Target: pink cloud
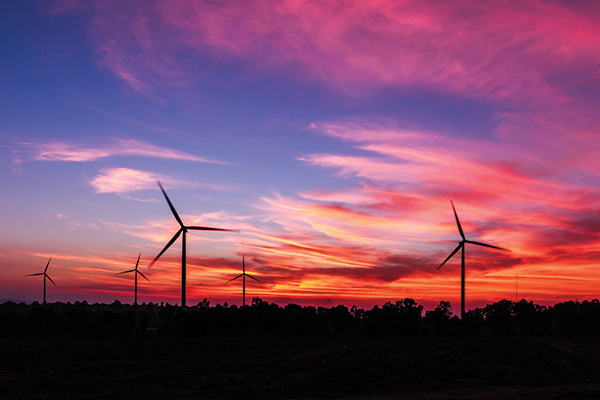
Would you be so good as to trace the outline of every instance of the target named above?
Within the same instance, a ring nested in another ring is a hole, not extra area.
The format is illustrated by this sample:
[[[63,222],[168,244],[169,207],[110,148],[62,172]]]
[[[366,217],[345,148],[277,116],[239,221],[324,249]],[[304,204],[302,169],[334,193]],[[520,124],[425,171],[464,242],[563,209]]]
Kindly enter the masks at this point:
[[[572,179],[574,174],[596,178],[600,178],[595,167],[600,167],[597,155],[599,149],[595,134],[573,130],[572,134],[566,135],[546,131],[547,137],[542,141],[536,141],[524,136],[501,139],[459,139],[426,132],[406,131],[392,124],[384,125],[349,123],[318,123],[311,126],[330,136],[357,143],[356,147],[372,154],[365,156],[330,154],[313,154],[299,159],[319,166],[338,169],[341,177],[356,176],[380,182],[408,185],[419,183],[420,192],[427,190],[432,193],[441,190],[451,193],[470,193],[470,196],[497,200],[506,197],[531,204],[546,204],[550,194],[558,192],[580,191],[580,185]],[[563,207],[570,207],[571,202],[566,202]]]
[[[596,104],[577,97],[577,85],[590,85],[599,77],[596,66],[600,60],[600,27],[597,10],[569,8],[556,2],[424,2],[363,1],[340,3],[300,1],[204,2],[174,1],[145,4],[97,2],[86,10],[92,14],[91,31],[100,64],[137,91],[148,93],[163,85],[181,87],[207,78],[197,73],[197,65],[241,64],[245,71],[288,74],[297,79],[314,79],[354,94],[383,86],[427,88],[479,99],[508,102],[519,111],[497,115],[499,126],[492,140],[463,140],[417,129],[401,129],[391,123],[337,122],[314,123],[313,129],[356,146],[356,152],[308,154],[301,161],[362,182],[337,189],[317,189],[293,197],[271,196],[257,206],[263,217],[245,221],[251,234],[230,240],[234,246],[253,253],[259,273],[270,283],[266,296],[350,299],[408,296],[429,299],[458,299],[458,257],[438,272],[434,270],[460,240],[448,200],[453,197],[467,237],[511,248],[511,254],[468,248],[469,296],[496,301],[506,289],[512,294],[513,276],[521,271],[532,277],[545,277],[529,284],[530,293],[545,297],[576,286],[559,281],[576,274],[578,288],[587,295],[596,293],[599,277],[596,271],[600,244],[597,228],[600,170]],[[34,157],[55,161],[92,161],[108,157],[129,155],[203,161],[201,157],[137,142],[101,148],[87,148],[63,144],[35,149]],[[122,169],[105,169],[91,182],[99,193],[126,193],[155,186],[155,179],[168,180],[151,172]],[[203,271],[194,282],[214,288],[203,292],[219,296],[220,268],[229,273],[227,262],[190,257],[191,271]],[[148,233],[146,227],[131,229],[132,234],[151,240],[158,248],[171,237],[166,219]],[[165,254],[164,267],[173,269],[162,281],[176,296],[178,256]],[[562,75],[577,79],[560,80]]]
[[[571,97],[552,79],[557,71],[580,73],[574,66],[597,64],[600,57],[600,30],[596,13],[564,7],[560,3],[507,1],[500,3],[462,2],[458,3],[373,1],[334,3],[288,0],[274,2],[261,0],[247,3],[160,1],[141,7],[133,3],[120,4],[97,2],[94,9],[92,31],[101,63],[136,90],[147,91],[158,84],[180,85],[202,77],[193,72],[199,58],[206,64],[242,59],[261,69],[271,70],[283,68],[296,74],[319,79],[348,91],[354,91],[374,85],[423,85],[472,96],[499,99],[510,98],[519,102],[563,104]]]
[[[91,182],[92,187],[96,188],[96,193],[126,193],[146,189],[154,189],[157,180],[166,178],[158,174],[126,168],[104,168]]]
[[[336,189],[320,189],[299,194],[297,198],[276,196],[264,199],[264,208],[285,233],[270,231],[270,243],[257,243],[255,249],[272,258],[302,263],[304,273],[329,281],[338,274],[349,283],[369,282],[375,288],[377,279],[398,288],[418,279],[451,279],[455,276],[458,257],[437,273],[434,268],[453,250],[460,238],[448,199],[454,198],[463,228],[468,238],[509,248],[513,252],[505,253],[471,246],[467,251],[469,274],[472,288],[480,300],[492,292],[480,289],[492,284],[505,287],[514,283],[493,278],[498,274],[518,274],[522,269],[559,281],[575,265],[587,271],[591,283],[599,279],[595,270],[600,244],[597,221],[599,191],[565,177],[565,171],[583,171],[587,162],[594,165],[597,145],[593,135],[573,136],[574,147],[583,149],[577,157],[560,153],[559,148],[568,148],[565,141],[541,144],[538,149],[502,141],[466,141],[415,130],[407,132],[392,125],[383,126],[355,123],[324,123],[312,125],[328,135],[353,143],[362,151],[367,150],[367,155],[316,154],[300,158],[313,165],[337,170],[342,177],[359,177],[363,182]],[[530,293],[538,295],[545,285],[529,282]],[[543,153],[549,149],[555,150],[556,160],[544,160]],[[454,281],[437,282],[438,288],[455,285]],[[592,287],[588,285],[581,290],[591,294]]]

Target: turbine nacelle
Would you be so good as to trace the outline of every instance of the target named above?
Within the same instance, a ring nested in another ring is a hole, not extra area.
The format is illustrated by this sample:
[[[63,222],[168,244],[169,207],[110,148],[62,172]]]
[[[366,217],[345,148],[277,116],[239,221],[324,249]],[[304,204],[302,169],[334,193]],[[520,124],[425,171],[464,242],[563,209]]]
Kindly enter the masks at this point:
[[[170,200],[160,181],[157,180],[157,183],[166,200],[171,211],[174,217],[180,226],[180,228],[162,250],[152,261],[149,265],[150,269],[161,256],[179,237],[183,232],[182,243],[182,306],[186,305],[185,287],[186,267],[186,235],[189,230],[214,231],[233,232],[241,232],[238,230],[234,230],[210,227],[188,226],[185,225]]]
[[[466,243],[470,244],[486,247],[492,248],[505,251],[510,251],[510,250],[496,246],[491,245],[475,241],[467,240],[461,225],[454,205],[452,200],[450,200],[460,236],[463,238],[458,244],[454,251],[445,259],[437,269],[438,270],[458,252]]]
[[[141,252],[140,252],[134,269],[116,273],[116,275],[134,272],[134,300],[134,304],[137,304],[137,277],[138,273],[140,275],[149,282],[151,281],[143,274],[143,273],[138,270],[139,263],[141,255]]]
[[[134,269],[120,272],[115,274],[116,275],[128,273],[133,272],[140,275],[149,282],[151,282],[150,281],[142,272],[138,270],[139,260],[140,262],[141,253],[140,253],[137,260],[136,265]]]
[[[479,246],[492,248],[505,251],[510,251],[510,250],[484,243],[475,241],[467,240],[461,225],[454,205],[452,200],[450,200],[457,225],[458,230],[460,235],[462,239],[458,244],[458,245],[450,254],[437,268],[437,270],[441,269],[459,250],[463,250],[461,252],[461,319],[465,318],[464,317],[465,311],[465,250],[466,244],[470,244]]]
[[[47,273],[48,268],[51,261],[51,258],[50,258],[43,272],[39,273],[24,275],[25,277],[32,276],[44,276],[43,297],[43,302],[46,303],[46,278],[52,282],[54,286],[57,286],[55,282],[52,279]]]
[[[246,273],[245,270],[245,257],[243,254],[243,273],[227,281],[226,283],[228,283],[237,279],[241,277],[243,278],[243,306],[245,306],[245,288],[246,282],[245,278],[248,277],[260,283],[264,283],[263,282]]]

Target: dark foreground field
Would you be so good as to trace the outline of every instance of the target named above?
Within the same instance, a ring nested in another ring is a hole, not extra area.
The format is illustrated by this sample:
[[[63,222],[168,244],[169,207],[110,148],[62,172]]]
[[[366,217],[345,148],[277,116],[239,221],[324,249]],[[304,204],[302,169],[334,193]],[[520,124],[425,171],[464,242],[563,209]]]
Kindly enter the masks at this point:
[[[176,398],[180,399],[243,398],[286,398],[315,399],[319,398],[440,399],[600,399],[600,341],[596,339],[560,339],[529,337],[427,338],[350,339],[322,338],[283,338],[254,337],[248,338],[105,340],[101,341],[24,339],[0,341],[0,399],[53,399],[64,398],[87,399]]]

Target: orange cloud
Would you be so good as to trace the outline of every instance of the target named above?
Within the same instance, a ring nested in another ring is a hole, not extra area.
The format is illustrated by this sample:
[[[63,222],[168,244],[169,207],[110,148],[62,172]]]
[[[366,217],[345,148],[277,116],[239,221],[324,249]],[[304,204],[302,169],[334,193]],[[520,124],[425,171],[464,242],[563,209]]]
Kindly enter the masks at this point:
[[[507,247],[512,253],[467,248],[467,293],[469,307],[512,296],[514,275],[522,276],[522,295],[550,299],[596,296],[598,280],[600,169],[596,98],[581,94],[595,89],[600,54],[600,20],[587,4],[502,2],[364,1],[339,3],[287,0],[238,3],[156,1],[142,7],[134,2],[79,4],[90,15],[92,37],[99,63],[135,90],[150,95],[160,87],[194,87],[198,81],[213,79],[212,70],[227,71],[222,65],[235,65],[236,81],[256,78],[256,72],[314,82],[352,95],[377,92],[381,88],[398,93],[413,91],[496,105],[494,132],[485,139],[468,132],[440,133],[381,120],[328,121],[312,123],[313,130],[356,147],[302,156],[301,162],[329,171],[346,180],[344,184],[291,195],[265,197],[255,206],[256,216],[251,218],[222,213],[183,217],[187,220],[239,223],[245,235],[199,238],[190,234],[190,297],[226,299],[240,288],[224,285],[239,261],[230,254],[248,254],[255,272],[267,283],[252,290],[263,298],[318,302],[386,301],[409,296],[428,303],[459,299],[458,256],[437,273],[435,269],[460,239],[448,200],[453,198],[468,238]],[[85,162],[116,156],[143,156],[202,162],[211,160],[133,140],[99,148],[59,143],[32,146],[30,160]],[[156,178],[168,182],[168,177],[126,168],[104,169],[91,183],[99,193],[125,193],[153,187]],[[165,219],[131,226],[112,226],[143,240],[144,253],[156,254],[173,234],[174,221]],[[154,269],[157,289],[147,289],[148,296],[178,299],[179,249],[171,249]],[[88,289],[98,290],[96,268],[80,274]],[[109,285],[119,292],[126,277],[120,277]],[[218,79],[228,79],[226,71]]]
[[[439,272],[434,271],[460,239],[448,200],[454,198],[467,238],[510,248],[512,253],[469,247],[467,251],[467,269],[468,291],[472,304],[480,305],[513,295],[513,277],[526,271],[532,276],[544,276],[539,285],[531,282],[520,291],[522,295],[539,296],[549,302],[562,298],[560,286],[570,287],[571,278],[580,284],[578,298],[593,298],[595,283],[600,277],[596,271],[600,242],[596,203],[600,193],[590,188],[583,188],[561,176],[565,164],[552,165],[540,174],[539,159],[527,148],[518,149],[504,143],[465,141],[415,131],[407,132],[393,127],[361,126],[354,124],[313,124],[326,134],[357,143],[360,150],[368,150],[370,155],[360,157],[334,154],[307,155],[300,160],[319,166],[338,169],[343,177],[360,177],[363,182],[336,189],[321,189],[301,194],[298,198],[280,197],[265,198],[265,209],[286,233],[271,232],[272,243],[257,245],[255,250],[268,253],[270,258],[299,260],[303,263],[301,283],[306,287],[321,288],[343,277],[345,284],[337,289],[331,288],[334,298],[343,298],[353,291],[348,286],[393,292],[410,288],[424,300],[446,298],[457,303],[459,296],[459,255]],[[576,280],[570,272],[574,266],[581,269],[578,274],[588,277],[586,281]],[[436,291],[427,291],[425,281],[436,280]],[[597,146],[590,138],[588,149]]]

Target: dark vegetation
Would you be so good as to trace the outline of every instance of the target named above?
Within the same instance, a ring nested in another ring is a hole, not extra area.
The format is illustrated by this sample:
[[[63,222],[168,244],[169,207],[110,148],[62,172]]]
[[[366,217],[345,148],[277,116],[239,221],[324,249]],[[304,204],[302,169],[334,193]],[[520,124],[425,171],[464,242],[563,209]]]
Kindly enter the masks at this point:
[[[282,307],[255,297],[251,306],[238,307],[218,304],[212,308],[206,299],[195,306],[183,308],[166,304],[124,305],[117,301],[111,304],[89,304],[85,302],[41,304],[37,303],[30,305],[7,302],[0,305],[0,338],[70,337],[83,338],[129,338],[150,336],[163,338],[261,336],[332,336],[336,337],[453,336],[523,335],[528,336],[600,336],[600,302],[596,300],[579,302],[570,301],[547,307],[523,300],[516,302],[504,300],[468,311],[463,321],[453,315],[450,303],[442,301],[434,310],[423,312],[423,307],[410,298],[377,306],[367,310],[339,305],[331,308],[293,305]]]
[[[467,313],[464,322],[452,316],[450,304],[442,301],[434,310],[426,311],[411,298],[365,310],[340,306],[330,308],[293,305],[282,307],[255,298],[251,306],[241,307],[222,305],[210,307],[208,300],[187,308],[149,303],[136,306],[120,304],[55,303],[46,305],[3,303],[0,309],[0,398],[74,399],[231,398],[300,398],[507,399],[600,399],[600,302],[565,302],[547,308],[523,300],[517,303],[504,300]]]

